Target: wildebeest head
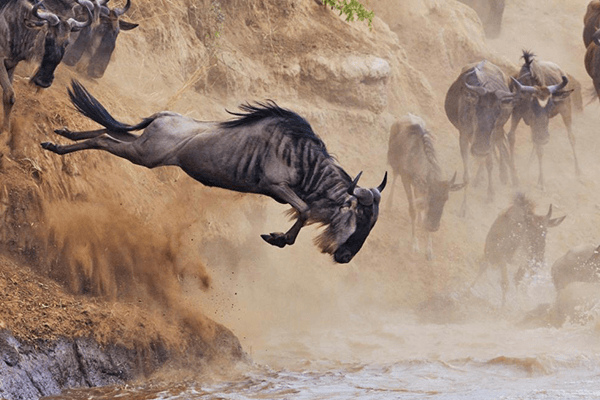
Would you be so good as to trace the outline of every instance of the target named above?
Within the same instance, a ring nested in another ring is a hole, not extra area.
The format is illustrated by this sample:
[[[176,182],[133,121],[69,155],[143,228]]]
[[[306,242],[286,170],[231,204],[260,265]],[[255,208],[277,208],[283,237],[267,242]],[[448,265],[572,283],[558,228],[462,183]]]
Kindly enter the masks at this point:
[[[40,66],[31,80],[35,85],[43,88],[47,88],[52,84],[54,77],[54,71],[62,59],[66,48],[69,43],[70,33],[78,31],[90,25],[92,21],[92,16],[88,9],[88,20],[83,22],[70,18],[65,20],[53,13],[45,10],[40,10],[41,2],[37,2],[31,10],[31,16],[35,18],[30,18],[25,21],[27,28],[32,29],[46,29],[46,33],[44,41],[44,52]]]
[[[479,71],[478,67],[475,67],[471,74],[467,75],[465,81],[465,90],[464,104],[459,107],[459,114],[464,123],[472,126],[472,131],[474,135],[471,151],[474,155],[480,156],[484,156],[488,154],[491,148],[491,137],[494,130],[497,126],[503,126],[509,118],[513,108],[513,103],[515,95],[506,88],[487,88],[485,80],[478,79]],[[469,75],[474,76],[479,84],[469,83],[468,81]]]
[[[332,254],[335,262],[340,263],[348,263],[358,253],[376,222],[378,217],[381,194],[387,183],[387,171],[385,174],[382,183],[376,188],[367,189],[356,186],[362,173],[361,171],[349,186],[344,196],[344,201],[335,212],[330,222],[324,232],[315,241],[324,253]]]
[[[549,138],[548,128],[550,119],[554,114],[554,109],[571,94],[572,90],[563,90],[568,83],[568,78],[562,75],[562,82],[554,85],[546,86],[532,86],[524,85],[518,80],[511,76],[511,78],[519,94],[529,96],[527,101],[529,106],[529,112],[524,115],[525,122],[532,127],[532,140],[537,144],[544,144],[548,142]]]
[[[98,23],[83,30],[79,35],[65,57],[65,62],[67,65],[74,66],[86,55],[88,64],[87,71],[87,75],[92,78],[101,78],[103,75],[109,63],[116,44],[117,37],[121,30],[131,30],[139,25],[121,20],[121,16],[127,12],[131,5],[131,1],[128,0],[123,8],[116,8],[110,9],[103,3],[96,1],[95,6],[95,10],[98,14]]]
[[[442,216],[444,207],[449,197],[449,193],[453,191],[457,191],[461,189],[465,186],[465,183],[455,184],[456,176],[456,172],[450,180],[429,181],[427,186],[428,188],[427,199],[418,199],[417,202],[422,201],[426,202],[425,206],[426,210],[424,224],[425,229],[430,232],[435,232],[439,229],[441,217]]]
[[[524,195],[519,193],[515,198],[512,206],[499,217],[487,237],[495,237],[495,246],[504,254],[498,254],[498,256],[509,260],[518,248],[522,248],[525,252],[529,265],[538,265],[544,262],[547,229],[553,227],[558,226],[564,220],[566,216],[552,219],[552,205],[550,205],[546,215],[538,215],[534,213],[534,204]]]

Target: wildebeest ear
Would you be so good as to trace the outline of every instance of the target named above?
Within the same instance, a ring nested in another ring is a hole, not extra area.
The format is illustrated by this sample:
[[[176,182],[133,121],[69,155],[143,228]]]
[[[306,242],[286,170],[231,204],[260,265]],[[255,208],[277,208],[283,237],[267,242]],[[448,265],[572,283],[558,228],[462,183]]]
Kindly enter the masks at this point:
[[[128,22],[123,20],[119,20],[119,26],[120,30],[130,30],[135,28],[139,26],[139,24],[135,23]]]
[[[551,218],[548,222],[547,226],[550,227],[555,227],[562,223],[563,221],[566,217],[566,215],[558,218],[552,219]]]
[[[553,97],[554,100],[563,100],[567,98],[574,90],[572,88],[571,90],[567,90],[561,91],[554,93],[552,97]]]

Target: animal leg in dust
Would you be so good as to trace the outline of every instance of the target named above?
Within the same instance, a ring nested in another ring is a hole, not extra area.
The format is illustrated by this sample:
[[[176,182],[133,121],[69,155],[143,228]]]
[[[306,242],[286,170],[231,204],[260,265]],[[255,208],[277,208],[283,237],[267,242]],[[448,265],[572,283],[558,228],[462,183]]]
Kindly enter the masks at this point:
[[[307,221],[309,208],[307,204],[303,201],[285,184],[280,184],[274,188],[274,193],[298,211],[298,218],[292,227],[285,233],[277,232],[260,235],[269,244],[282,248],[288,245],[293,245],[301,229]]]
[[[401,175],[402,182],[406,193],[409,206],[409,214],[411,219],[412,229],[412,248],[415,253],[419,252],[419,246],[418,239],[416,235],[416,222],[417,214],[421,214],[416,210],[414,203],[414,198],[413,191],[410,179],[411,178]]]
[[[13,106],[15,102],[15,94],[12,85],[13,76],[14,72],[14,68],[8,69],[4,67],[5,64],[4,59],[0,59],[0,85],[3,91],[3,101],[4,117],[2,126],[0,130],[0,133],[4,132],[8,132],[10,128],[10,114]]]
[[[561,113],[561,116],[565,125],[567,129],[567,133],[570,144],[572,149],[574,159],[575,171],[577,176],[581,175],[581,171],[579,165],[575,149],[576,141],[575,137],[572,131],[571,123],[572,121],[572,117],[566,113]]]
[[[144,164],[140,164],[140,157],[136,152],[131,142],[124,142],[104,133],[98,136],[70,145],[58,145],[53,143],[47,142],[42,143],[41,146],[45,149],[53,152],[57,154],[62,155],[82,150],[93,149],[104,150],[112,154],[126,159],[136,164],[142,165]]]

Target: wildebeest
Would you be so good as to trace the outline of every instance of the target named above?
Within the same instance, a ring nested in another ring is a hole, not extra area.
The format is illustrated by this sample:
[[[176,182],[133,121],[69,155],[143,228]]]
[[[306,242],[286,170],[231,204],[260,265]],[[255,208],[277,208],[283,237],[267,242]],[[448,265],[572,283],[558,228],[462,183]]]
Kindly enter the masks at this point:
[[[573,247],[563,256],[555,261],[551,269],[553,282],[556,289],[559,292],[572,282],[579,282],[596,283],[600,282],[600,246],[593,244],[586,244]]]
[[[517,193],[513,200],[513,204],[499,215],[493,223],[486,237],[483,258],[480,271],[476,281],[491,265],[500,268],[501,272],[502,304],[505,304],[508,287],[508,278],[507,265],[512,262],[515,255],[519,249],[524,251],[527,265],[521,265],[514,277],[515,283],[518,285],[527,272],[531,273],[535,267],[544,264],[547,229],[558,226],[567,216],[552,219],[552,204],[546,215],[535,215],[534,210],[534,204],[528,197],[521,193]]]
[[[424,215],[423,223],[428,235],[427,256],[429,260],[433,258],[432,240],[430,233],[439,230],[442,213],[450,191],[460,190],[465,184],[455,184],[456,172],[451,180],[444,180],[434,146],[434,137],[426,130],[424,121],[418,116],[408,114],[397,121],[391,126],[388,151],[388,162],[392,168],[393,179],[392,192],[395,187],[396,179],[400,176],[407,196],[412,227],[413,251],[417,252],[419,248],[416,233],[416,220]],[[390,204],[392,197],[390,192]]]
[[[500,35],[503,15],[505,4],[505,0],[458,0],[475,10],[481,21],[487,37],[491,38],[495,38]]]
[[[9,131],[10,127],[10,114],[15,101],[15,95],[12,83],[16,66],[22,61],[31,61],[41,57],[41,64],[30,81],[39,87],[46,88],[52,84],[55,70],[62,58],[71,32],[82,29],[91,23],[91,16],[89,12],[87,21],[81,22],[71,18],[64,19],[51,12],[41,9],[41,2],[34,5],[25,0],[5,0],[0,3],[0,85],[3,91],[4,120],[0,132]]]
[[[492,202],[494,195],[492,178],[493,162],[493,154],[496,149],[499,153],[501,176],[506,179],[506,169],[509,157],[504,126],[511,114],[515,95],[508,88],[506,75],[495,65],[484,60],[478,63],[472,64],[464,68],[461,73],[448,90],[445,100],[445,108],[446,114],[451,123],[458,129],[460,134],[459,138],[461,155],[463,160],[465,191],[461,214],[466,216],[467,208],[467,190],[470,178],[468,162],[470,152],[475,156],[485,159],[488,173],[488,200]]]
[[[242,113],[231,113],[238,118],[222,122],[202,122],[173,112],[163,111],[146,118],[136,125],[127,125],[116,121],[98,101],[78,82],[73,81],[69,94],[74,105],[83,114],[106,128],[92,131],[72,132],[66,128],[55,130],[58,134],[79,143],[68,145],[59,145],[46,142],[41,144],[43,148],[61,155],[87,149],[104,150],[137,164],[150,168],[169,165],[178,166],[191,177],[203,184],[240,192],[266,195],[283,204],[290,204],[297,219],[293,226],[285,233],[272,233],[261,237],[270,244],[279,247],[293,245],[299,232],[305,224],[319,223],[327,227],[315,242],[324,253],[332,254],[337,263],[348,263],[360,249],[377,220],[381,195],[387,180],[387,172],[378,188],[367,189],[356,186],[361,173],[353,180],[328,153],[324,144],[304,118],[289,110],[281,108],[272,102],[241,106]],[[140,136],[130,133],[142,129]]]
[[[583,41],[586,48],[588,47],[593,40],[593,36],[596,31],[600,28],[600,0],[593,0],[588,3],[586,12],[584,16],[584,20]]]
[[[138,24],[127,22],[121,18],[129,9],[131,5],[131,0],[128,0],[123,8],[110,8],[106,5],[107,1],[102,2],[95,0],[95,20],[92,25],[82,30],[79,33],[74,43],[68,48],[63,61],[66,65],[73,66],[79,63],[87,64],[86,73],[89,78],[101,78],[104,74],[109,63],[115,48],[117,38],[121,30],[125,31],[136,28]]]
[[[600,46],[600,29],[597,29],[596,24],[596,20],[592,19],[586,27],[586,29],[593,26],[595,30],[591,35],[589,44],[587,46],[584,62],[587,74],[592,78],[596,96],[600,98],[600,51],[597,50]],[[596,19],[600,19],[600,4],[598,6],[598,15],[596,15]],[[586,36],[586,30],[584,30],[584,41]],[[599,3],[596,1],[592,3]],[[589,12],[589,5],[588,10]]]
[[[516,128],[522,118],[531,129],[531,138],[539,161],[539,173],[538,184],[543,190],[544,186],[543,167],[543,147],[549,140],[549,120],[560,113],[566,127],[574,158],[575,171],[578,176],[580,172],[575,146],[575,137],[572,131],[572,117],[573,107],[582,111],[581,89],[578,83],[561,70],[559,66],[552,62],[536,60],[534,54],[528,51],[523,51],[524,62],[518,74],[518,79],[512,78],[511,88],[516,88],[520,94],[514,106],[508,138],[510,148],[511,168],[514,169],[515,140]]]

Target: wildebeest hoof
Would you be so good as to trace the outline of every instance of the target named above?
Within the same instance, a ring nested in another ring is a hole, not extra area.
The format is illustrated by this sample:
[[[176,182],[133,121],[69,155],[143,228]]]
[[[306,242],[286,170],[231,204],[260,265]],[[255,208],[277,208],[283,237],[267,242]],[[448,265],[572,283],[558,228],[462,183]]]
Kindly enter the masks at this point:
[[[71,137],[71,133],[73,133],[67,128],[65,127],[61,129],[55,129],[54,132],[59,135],[69,138]]]
[[[58,153],[57,146],[56,144],[49,142],[42,142],[40,144],[43,149],[48,150],[53,152]]]
[[[263,240],[270,244],[278,247],[281,248],[285,247],[287,245],[287,241],[284,233],[278,232],[277,233],[263,234],[261,236]]]

